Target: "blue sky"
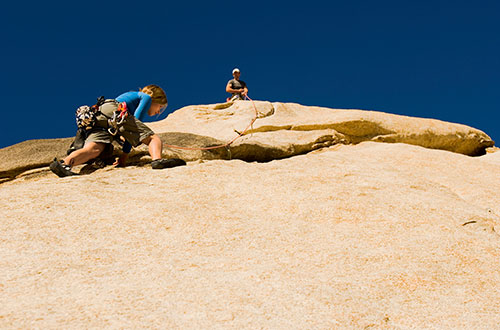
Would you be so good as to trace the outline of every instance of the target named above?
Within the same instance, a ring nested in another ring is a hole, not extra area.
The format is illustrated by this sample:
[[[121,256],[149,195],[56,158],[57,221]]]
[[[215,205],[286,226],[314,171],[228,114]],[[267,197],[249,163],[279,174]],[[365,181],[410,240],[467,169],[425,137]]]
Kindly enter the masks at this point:
[[[119,1],[62,1],[3,4],[0,16],[0,56],[3,128],[0,132],[0,148],[29,139],[73,136],[75,130],[74,109],[83,104],[92,104],[100,94],[110,98],[151,83],[158,84],[166,90],[169,102],[166,114],[187,105],[223,102],[226,98],[225,87],[234,67],[239,67],[253,99],[296,103],[329,107],[375,110],[412,116],[433,118],[465,124],[482,130],[499,143],[500,139],[500,0],[444,1],[362,0],[289,2],[281,1],[192,1]]]

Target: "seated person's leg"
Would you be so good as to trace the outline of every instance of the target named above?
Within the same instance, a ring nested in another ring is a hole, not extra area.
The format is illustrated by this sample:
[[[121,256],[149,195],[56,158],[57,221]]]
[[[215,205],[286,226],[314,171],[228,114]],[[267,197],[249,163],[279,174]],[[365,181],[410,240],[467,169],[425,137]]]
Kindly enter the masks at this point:
[[[235,94],[230,100],[231,101],[242,100],[241,96],[239,94]]]

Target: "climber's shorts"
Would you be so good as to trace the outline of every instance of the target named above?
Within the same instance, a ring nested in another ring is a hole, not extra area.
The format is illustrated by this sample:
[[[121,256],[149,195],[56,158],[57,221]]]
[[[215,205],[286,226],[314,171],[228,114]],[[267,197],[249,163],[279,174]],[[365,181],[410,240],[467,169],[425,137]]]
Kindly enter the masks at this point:
[[[118,102],[114,101],[115,102],[106,102],[100,107],[100,111],[104,114],[97,117],[97,124],[95,128],[91,129],[85,142],[87,144],[88,142],[103,143],[110,144],[117,136],[113,136],[108,130],[107,117],[112,117],[114,112],[118,109]],[[132,115],[129,114],[122,125],[119,126],[119,135],[123,136],[131,145],[135,147],[141,144],[143,140],[155,134],[150,128]]]

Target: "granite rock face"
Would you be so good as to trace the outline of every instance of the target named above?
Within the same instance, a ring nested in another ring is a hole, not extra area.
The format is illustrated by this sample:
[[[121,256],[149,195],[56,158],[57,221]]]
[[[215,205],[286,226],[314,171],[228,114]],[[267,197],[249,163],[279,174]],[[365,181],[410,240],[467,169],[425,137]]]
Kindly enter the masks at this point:
[[[11,179],[20,174],[27,171],[48,166],[55,156],[60,157],[66,156],[66,151],[72,142],[72,138],[61,138],[59,139],[47,139],[29,140],[4,148],[0,149],[0,183],[4,180]]]
[[[200,147],[224,144],[236,138],[229,150],[205,151],[206,157],[220,158],[229,157],[250,161],[266,161],[293,156],[337,144],[355,144],[365,141],[412,144],[428,148],[445,150],[472,156],[484,154],[486,148],[495,145],[490,137],[481,131],[465,125],[450,123],[437,120],[403,116],[374,111],[333,109],[288,103],[274,103],[259,101],[238,101],[233,103],[198,106],[190,106],[177,110],[162,121],[151,123],[152,128],[158,133],[169,132],[164,138],[165,144],[172,144],[173,139],[179,139],[184,134],[190,134],[208,139],[204,141],[190,141],[186,139],[184,146]],[[170,150],[187,158],[197,158],[203,155],[173,148]],[[237,138],[239,133],[244,133],[242,137]],[[256,119],[249,128],[254,118]]]
[[[477,157],[400,143],[361,142],[353,145],[338,144],[301,155],[265,162],[247,162],[240,160],[197,160],[180,167],[153,171],[150,166],[106,167],[87,175],[58,178],[46,169],[24,174],[0,186],[0,329],[166,328],[171,329],[497,329],[500,322],[500,271],[498,267],[500,244],[500,152]]]
[[[237,159],[263,162],[295,156],[335,145],[352,145],[367,141],[410,144],[432,149],[446,150],[471,156],[485,154],[485,149],[494,145],[490,137],[480,130],[464,125],[445,122],[438,120],[403,116],[374,111],[334,109],[287,103],[274,103],[263,101],[238,101],[231,103],[190,106],[179,109],[171,114],[164,120],[147,124],[162,138],[165,145],[163,156],[181,158],[187,161],[218,159]],[[54,157],[62,158],[71,142],[71,138],[26,141],[0,150],[0,180],[11,179],[26,171],[47,166]],[[141,163],[141,158],[148,155],[147,147],[143,146],[135,149],[131,154],[131,163]]]
[[[187,166],[152,171],[145,147],[136,148],[131,155],[131,166],[95,168],[92,174],[57,178],[46,166],[55,157],[64,157],[72,138],[26,141],[0,150],[0,328],[78,329],[82,328],[339,329],[495,329],[500,323],[500,272],[498,265],[500,246],[500,151],[485,133],[470,127],[436,120],[406,117],[372,111],[327,109],[288,103],[242,102],[185,107],[168,116],[165,120],[150,124],[166,144],[163,156],[187,159]],[[82,166],[80,174],[88,173]]]

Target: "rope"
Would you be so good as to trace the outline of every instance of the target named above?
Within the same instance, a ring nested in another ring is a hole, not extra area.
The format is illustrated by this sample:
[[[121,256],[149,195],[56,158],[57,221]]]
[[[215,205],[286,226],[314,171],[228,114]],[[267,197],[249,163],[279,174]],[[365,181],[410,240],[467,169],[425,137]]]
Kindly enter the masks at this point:
[[[187,147],[172,145],[165,144],[162,146],[174,149],[189,150],[210,150],[222,148],[228,148],[232,143],[245,134],[247,130],[251,127],[256,120],[258,116],[258,111],[253,100],[247,95],[246,94],[245,98],[251,101],[253,106],[255,110],[255,115],[254,117],[248,126],[241,132],[237,132],[239,136],[237,136],[225,144],[215,146],[207,147]]]

